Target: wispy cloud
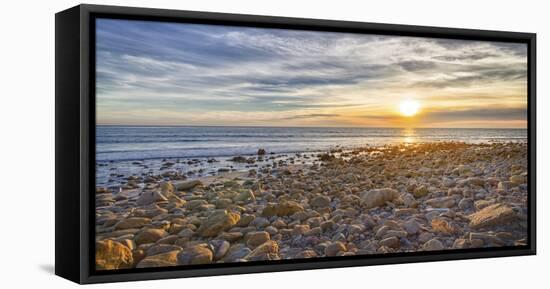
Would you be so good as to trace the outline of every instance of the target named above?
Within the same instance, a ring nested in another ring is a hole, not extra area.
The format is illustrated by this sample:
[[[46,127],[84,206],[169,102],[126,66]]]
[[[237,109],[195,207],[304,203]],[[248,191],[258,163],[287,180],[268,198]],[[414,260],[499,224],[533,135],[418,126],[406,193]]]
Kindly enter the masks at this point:
[[[330,124],[375,125],[383,119],[395,119],[395,108],[401,99],[413,97],[422,103],[422,107],[445,108],[439,115],[433,114],[429,117],[446,118],[484,121],[495,103],[506,103],[514,109],[526,111],[526,46],[521,44],[321,32],[122,20],[99,19],[97,23],[97,81],[98,123],[222,124],[226,123],[272,125],[275,120],[287,125],[321,125],[330,119]],[[448,108],[472,105],[472,101],[477,106],[473,109],[484,113],[460,113]],[[503,125],[511,125],[503,114]],[[491,119],[498,126],[498,115]],[[363,124],[350,118],[363,119]],[[430,121],[425,113],[425,123]]]

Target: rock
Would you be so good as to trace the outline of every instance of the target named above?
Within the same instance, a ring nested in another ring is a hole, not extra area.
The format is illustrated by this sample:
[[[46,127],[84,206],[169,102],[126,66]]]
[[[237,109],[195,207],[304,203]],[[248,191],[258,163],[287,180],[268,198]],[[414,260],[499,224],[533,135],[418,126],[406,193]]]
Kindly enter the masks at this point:
[[[273,235],[277,234],[279,230],[273,226],[266,226],[264,230],[271,235]]]
[[[214,248],[214,260],[219,260],[223,258],[226,254],[228,251],[230,247],[230,243],[228,241],[220,239],[215,239],[217,240],[212,240],[208,243]]]
[[[132,250],[136,249],[136,245],[133,239],[123,238],[124,239],[118,239],[114,240],[116,241]],[[133,238],[133,236],[129,236],[131,237]]]
[[[406,193],[405,193],[400,196],[402,202],[405,206],[411,208],[409,207],[414,207],[417,203],[415,198],[412,194]]]
[[[418,241],[422,243],[424,243],[428,241],[434,237],[434,234],[429,232],[422,232],[418,237]]]
[[[271,240],[262,244],[245,256],[244,259],[251,261],[268,260],[275,260],[280,259],[278,255],[279,251],[279,247],[277,242],[272,240]]]
[[[231,199],[223,198],[219,199],[216,199],[215,201],[215,205],[217,209],[225,209],[231,206],[233,202]]]
[[[172,251],[164,253],[146,257],[137,264],[136,268],[161,267],[174,266],[178,265],[177,258],[177,256],[180,251],[181,250],[174,250],[176,251]]]
[[[456,201],[454,197],[450,197],[448,196],[446,197],[442,197],[430,199],[425,202],[426,204],[435,208],[450,208],[456,205]]]
[[[96,269],[99,270],[107,270],[120,269],[131,268],[134,261],[133,258],[132,251],[128,247],[123,245],[118,242],[110,240],[103,241],[96,241],[96,251],[95,255]]]
[[[259,150],[258,148],[257,155],[262,156],[266,154],[266,150],[262,148],[260,148]]]
[[[315,227],[303,233],[304,236],[320,236],[322,233],[322,231],[320,227]]]
[[[236,196],[233,200],[236,202],[254,201],[255,200],[255,196],[251,189],[245,189],[243,190],[241,190],[240,194]]]
[[[236,244],[231,246],[226,254],[223,258],[222,260],[225,262],[235,262],[235,261],[243,259],[252,252],[252,251],[243,244]]]
[[[484,241],[481,239],[470,239],[469,242],[469,247],[472,248],[478,248],[483,246],[484,245]]]
[[[467,240],[462,238],[459,238],[454,241],[452,248],[455,249],[464,249],[468,247]]]
[[[195,233],[192,229],[188,228],[185,228],[178,232],[177,236],[182,238],[189,239],[195,235]]]
[[[281,203],[275,204],[268,204],[264,209],[262,212],[262,216],[266,217],[279,216],[288,216],[294,214],[294,213],[304,211],[303,207],[297,203],[293,201],[282,201]]]
[[[247,227],[255,218],[255,216],[250,214],[243,214],[240,219],[237,223],[236,226],[241,227]],[[263,218],[268,223],[269,225],[269,221],[267,219]],[[265,224],[264,227],[266,226]]]
[[[405,238],[408,234],[406,231],[400,230],[389,230],[384,234],[383,238],[396,237],[401,238]]]
[[[130,218],[124,219],[115,224],[115,229],[117,230],[121,230],[135,228],[140,228],[151,223],[151,219],[150,218],[136,217],[132,217]]]
[[[104,187],[99,187],[97,188],[96,189],[96,194],[110,194],[112,193],[108,188]]]
[[[426,196],[429,192],[426,186],[423,185],[416,188],[415,188],[413,193],[416,198],[418,198]]]
[[[180,251],[183,249],[179,246],[167,244],[157,244],[147,249],[146,254],[147,256],[151,256],[159,254],[161,254],[173,251]]]
[[[220,234],[220,238],[228,241],[229,242],[234,242],[242,238],[243,237],[243,233],[241,232],[223,232]]]
[[[445,220],[436,218],[431,221],[431,225],[432,229],[434,232],[447,233],[453,233],[455,232],[455,228]]]
[[[523,184],[527,182],[527,178],[526,176],[518,175],[514,175],[510,177],[509,180],[512,185],[518,185]]]
[[[258,228],[258,229],[263,228],[269,225],[271,225],[270,224],[269,220],[263,217],[256,217],[247,225],[252,226]]]
[[[207,205],[208,203],[207,201],[199,199],[194,200],[189,201],[185,204],[185,208],[189,210],[195,210],[202,206]]]
[[[467,210],[473,208],[474,202],[475,201],[471,198],[465,198],[461,199],[458,205],[458,207],[462,210]]]
[[[209,249],[207,244],[200,244],[187,248],[183,249],[177,256],[178,264],[185,265],[208,264],[212,262],[213,258],[213,252]]]
[[[433,251],[444,250],[445,248],[443,244],[438,240],[434,238],[423,244],[422,249],[425,251]]]
[[[413,235],[419,232],[421,228],[421,226],[416,220],[412,219],[410,219],[403,223],[402,227],[409,235]]]
[[[328,221],[322,222],[320,225],[321,229],[324,231],[330,230],[330,229],[334,228],[335,224],[335,222],[330,220]]]
[[[255,248],[260,245],[270,240],[270,236],[267,232],[263,231],[257,231],[253,232],[250,232],[245,235],[245,239],[247,246],[251,248]]]
[[[141,244],[154,243],[167,235],[166,231],[162,229],[156,229],[148,228],[150,229],[145,229],[141,231],[141,232],[137,234],[134,241],[139,245]]]
[[[474,202],[474,206],[477,211],[482,210],[482,209],[491,205],[495,203],[495,201],[493,200],[478,200]]]
[[[449,190],[448,188],[447,195],[450,196],[457,195],[462,196],[464,192],[463,191],[461,188],[450,188]]]
[[[240,163],[245,163],[247,162],[247,158],[246,158],[242,156],[236,156],[228,160],[230,161]]]
[[[324,251],[326,256],[327,256],[331,257],[336,256],[341,252],[345,252],[347,249],[345,245],[341,242],[337,241],[338,242],[334,242],[327,246]]]
[[[318,197],[314,197],[310,202],[310,205],[314,207],[324,208],[329,206],[331,200],[329,197],[325,196],[316,196]]]
[[[383,188],[381,189],[375,189],[364,192],[361,195],[361,203],[364,207],[368,209],[376,207],[385,205],[386,202],[390,202],[399,197],[399,193],[395,190],[390,188]]]
[[[384,239],[379,242],[380,245],[385,246],[391,248],[397,248],[401,245],[400,244],[399,238],[393,236]]]
[[[470,232],[469,236],[470,242],[471,242],[476,239],[483,240],[483,243],[491,244],[493,246],[501,246],[505,244],[505,242],[497,237],[493,234],[489,233]]]
[[[310,226],[308,225],[297,225],[292,229],[291,233],[293,236],[300,235],[304,234],[310,230]]]
[[[383,225],[385,226],[382,226],[376,230],[375,237],[378,238],[378,239],[383,237],[386,233],[388,231],[391,229],[389,226]]]
[[[201,181],[199,180],[192,180],[190,181],[183,182],[179,183],[176,183],[175,188],[179,191],[184,191],[192,189],[198,186],[202,186],[203,185]]]
[[[160,185],[160,192],[164,197],[168,198],[174,195],[175,195],[176,188],[175,187],[171,182],[162,182]]]
[[[472,172],[472,168],[470,166],[466,165],[459,165],[458,167],[453,170],[453,174],[454,173],[461,175],[465,175]]]
[[[417,209],[411,208],[405,208],[401,209],[395,209],[394,212],[395,217],[399,217],[403,216],[412,215],[418,212]]]
[[[225,211],[227,210],[219,210],[221,211],[216,211],[210,214],[207,219],[202,222],[197,232],[203,237],[213,237],[235,225],[240,219],[240,215],[236,213]]]
[[[470,220],[469,226],[474,229],[503,224],[510,222],[516,218],[516,214],[511,208],[506,205],[499,203],[492,205],[488,206],[479,211],[468,216]]]
[[[481,178],[477,177],[471,177],[467,179],[466,178],[466,183],[471,186],[481,186],[481,187],[485,185],[485,180]]]
[[[158,202],[165,201],[167,201],[167,198],[158,191],[153,191],[145,192],[144,190],[136,202],[137,206],[143,206]]]
[[[315,251],[311,250],[306,250],[298,252],[296,255],[294,255],[293,259],[306,259],[311,258],[318,257],[318,255]]]

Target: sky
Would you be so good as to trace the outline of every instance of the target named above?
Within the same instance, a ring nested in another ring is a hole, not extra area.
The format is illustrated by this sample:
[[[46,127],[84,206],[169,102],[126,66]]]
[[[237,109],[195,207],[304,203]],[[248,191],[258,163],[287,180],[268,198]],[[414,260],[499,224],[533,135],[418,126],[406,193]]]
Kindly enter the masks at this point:
[[[96,79],[97,123],[105,125],[207,125],[371,127],[434,127],[527,128],[527,46],[523,44],[410,37],[208,25],[107,19],[98,19],[96,25]],[[399,110],[403,103],[414,103],[419,109],[413,116],[406,116]]]

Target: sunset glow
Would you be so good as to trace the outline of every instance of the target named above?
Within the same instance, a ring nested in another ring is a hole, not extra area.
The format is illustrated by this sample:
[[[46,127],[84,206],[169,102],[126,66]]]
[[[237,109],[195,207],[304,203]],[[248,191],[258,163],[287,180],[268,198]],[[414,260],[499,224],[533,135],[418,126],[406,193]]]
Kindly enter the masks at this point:
[[[405,100],[400,103],[399,108],[400,112],[403,116],[410,117],[415,115],[418,113],[420,106],[418,102],[413,100]]]
[[[527,49],[525,44],[394,36],[273,29],[101,19],[97,23],[97,123],[112,125],[172,125],[325,127],[460,127],[527,128]]]

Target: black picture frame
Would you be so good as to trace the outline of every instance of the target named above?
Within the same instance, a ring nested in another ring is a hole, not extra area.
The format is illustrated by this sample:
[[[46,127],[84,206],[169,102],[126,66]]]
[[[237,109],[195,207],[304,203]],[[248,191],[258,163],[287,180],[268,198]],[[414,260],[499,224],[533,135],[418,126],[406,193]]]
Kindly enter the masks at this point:
[[[78,283],[92,283],[249,273],[390,264],[528,255],[536,254],[536,33],[525,33],[372,23],[216,13],[93,5],[84,4],[57,13],[55,17],[55,35],[56,153],[55,238],[55,274]],[[433,252],[397,253],[379,255],[320,258],[305,260],[286,260],[262,262],[201,265],[108,271],[96,272],[94,265],[94,215],[95,205],[92,195],[95,191],[95,35],[94,21],[97,17],[227,25],[331,31],[375,34],[526,43],[528,47],[528,236],[527,246],[474,249],[463,249]]]

